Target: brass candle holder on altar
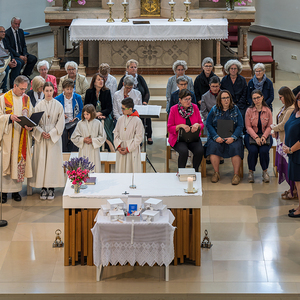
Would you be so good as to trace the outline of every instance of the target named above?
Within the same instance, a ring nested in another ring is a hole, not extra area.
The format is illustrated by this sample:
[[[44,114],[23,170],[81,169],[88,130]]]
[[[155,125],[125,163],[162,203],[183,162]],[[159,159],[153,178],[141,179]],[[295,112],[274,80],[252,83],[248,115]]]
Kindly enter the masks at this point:
[[[169,4],[171,7],[171,16],[169,20],[167,21],[171,22],[175,22],[176,20],[174,17],[174,7],[176,3],[172,0],[169,2]]]
[[[112,17],[112,6],[115,4],[110,0],[109,1],[107,4],[109,7],[109,18],[105,21],[109,23],[115,22],[113,18]]]
[[[129,22],[129,19],[127,17],[127,10],[128,2],[124,1],[122,4],[122,5],[124,8],[124,16],[122,20],[120,21],[123,22]]]
[[[185,7],[186,5],[186,16],[183,21],[186,22],[191,22],[191,19],[189,17],[189,7],[191,3],[191,2],[186,1],[187,2],[184,2]]]

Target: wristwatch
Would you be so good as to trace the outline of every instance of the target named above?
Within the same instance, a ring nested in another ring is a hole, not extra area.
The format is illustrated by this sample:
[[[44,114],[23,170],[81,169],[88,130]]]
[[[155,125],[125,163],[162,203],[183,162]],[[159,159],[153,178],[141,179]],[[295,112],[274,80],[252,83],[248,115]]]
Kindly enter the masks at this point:
[[[292,154],[293,153],[291,149],[291,146],[289,149],[289,154]]]

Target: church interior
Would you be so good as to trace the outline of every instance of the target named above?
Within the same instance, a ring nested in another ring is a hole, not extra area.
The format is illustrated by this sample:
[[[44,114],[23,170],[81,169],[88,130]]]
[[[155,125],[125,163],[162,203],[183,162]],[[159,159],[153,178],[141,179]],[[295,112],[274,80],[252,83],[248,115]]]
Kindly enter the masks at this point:
[[[201,237],[201,242],[207,229],[212,245],[210,249],[202,248],[200,267],[187,259],[182,263],[169,265],[169,282],[165,281],[164,267],[157,266],[104,266],[101,281],[96,281],[96,267],[77,263],[66,266],[63,248],[52,248],[56,229],[62,230],[61,239],[65,241],[65,214],[63,204],[64,188],[57,188],[55,200],[40,201],[39,190],[34,188],[31,195],[27,195],[27,180],[22,184],[22,201],[17,202],[9,197],[7,203],[2,204],[2,216],[9,224],[0,228],[0,299],[10,300],[29,299],[116,299],[210,299],[300,299],[300,219],[288,217],[288,211],[298,205],[298,199],[283,200],[280,195],[290,187],[286,182],[279,184],[274,165],[274,149],[270,149],[269,183],[262,182],[262,168],[257,166],[253,184],[247,181],[247,149],[243,162],[244,175],[239,185],[231,185],[232,165],[229,158],[220,167],[221,180],[217,183],[210,182],[214,171],[212,165],[206,164],[206,177],[202,176]],[[93,40],[89,38],[81,40],[71,40],[72,32],[70,28],[72,21],[77,19],[108,20],[110,8],[113,17],[119,25],[124,15],[124,2],[117,0],[110,7],[111,1],[87,0],[84,6],[73,0],[69,11],[62,10],[64,0],[27,0],[26,4],[17,0],[0,3],[0,26],[9,27],[11,18],[15,16],[22,18],[21,26],[28,34],[26,40],[28,49],[41,60],[47,60],[51,65],[49,73],[59,78],[66,74],[64,64],[68,61],[75,61],[79,64],[78,73],[86,76],[89,83],[101,63],[107,63],[111,66],[110,73],[119,81],[124,74],[127,59],[136,59],[139,63],[138,71],[146,80],[150,93],[149,104],[162,106],[160,118],[152,120],[153,144],[147,146],[147,155],[158,173],[166,173],[168,163],[170,173],[177,173],[177,156],[174,150],[167,162],[167,137],[166,88],[169,77],[173,75],[172,64],[179,59],[187,61],[188,68],[185,74],[194,79],[202,72],[201,63],[204,57],[212,57],[215,63],[214,73],[220,77],[225,75],[223,66],[230,59],[238,59],[243,65],[242,75],[249,81],[253,77],[250,55],[250,46],[254,38],[261,35],[268,37],[274,47],[275,75],[270,64],[266,66],[266,77],[273,80],[274,91],[273,112],[273,123],[282,105],[277,91],[284,86],[294,89],[300,83],[300,31],[296,25],[300,8],[299,0],[256,0],[248,1],[246,6],[235,5],[234,10],[227,10],[225,0],[217,2],[206,0],[176,1],[174,15],[176,25],[182,24],[188,6],[191,22],[185,22],[184,26],[193,26],[193,21],[211,19],[228,21],[228,38],[187,39],[184,32],[169,32],[179,36],[178,40],[145,40],[133,41],[126,37],[122,40]],[[167,22],[171,15],[172,0],[128,0],[127,14],[128,20],[159,20]],[[146,162],[146,173],[155,173],[150,164]],[[64,152],[64,160],[69,160],[69,154]],[[109,172],[114,173],[116,168],[112,165]],[[35,69],[31,79],[39,73]],[[106,172],[103,164],[101,172]]]

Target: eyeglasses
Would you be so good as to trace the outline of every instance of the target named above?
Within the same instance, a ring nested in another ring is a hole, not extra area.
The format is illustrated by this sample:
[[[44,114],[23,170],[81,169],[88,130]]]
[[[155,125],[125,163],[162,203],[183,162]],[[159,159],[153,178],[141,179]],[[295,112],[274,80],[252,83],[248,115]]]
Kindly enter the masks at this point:
[[[251,100],[255,101],[261,99],[261,96],[257,97],[256,97]]]
[[[212,68],[212,65],[204,65],[204,68]]]
[[[120,108],[124,111],[125,110],[129,110],[131,108],[122,107]]]
[[[255,70],[255,73],[262,73],[264,71],[262,70]]]
[[[17,87],[22,91],[24,92],[28,89],[26,88],[21,88],[18,86]]]
[[[186,101],[187,102],[192,100],[191,97],[187,97],[180,100],[182,101]]]
[[[5,31],[0,31],[0,33],[5,33]]]
[[[177,85],[182,86],[187,86],[188,85],[187,81],[186,83],[180,83]]]
[[[74,68],[69,68],[68,67],[67,72],[70,71],[76,71],[76,69]]]
[[[230,97],[221,97],[221,100],[230,100]]]

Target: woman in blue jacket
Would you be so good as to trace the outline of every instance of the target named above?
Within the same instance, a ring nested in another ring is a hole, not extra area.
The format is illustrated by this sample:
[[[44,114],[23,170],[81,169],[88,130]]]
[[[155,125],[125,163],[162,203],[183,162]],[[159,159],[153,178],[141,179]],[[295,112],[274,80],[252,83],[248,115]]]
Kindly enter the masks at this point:
[[[56,97],[55,99],[59,101],[63,105],[65,116],[65,128],[62,136],[62,140],[63,152],[78,152],[78,148],[73,144],[70,138],[75,128],[78,121],[81,120],[81,117],[83,105],[81,95],[74,93],[74,81],[71,79],[66,79],[62,85],[63,89],[63,93]]]
[[[274,90],[272,81],[266,77],[265,70],[265,65],[261,63],[257,63],[254,67],[253,69],[255,73],[254,77],[250,80],[248,84],[247,95],[247,100],[251,107],[252,103],[252,92],[255,90],[259,90],[262,92],[264,99],[266,103],[272,111],[272,103],[274,99]]]

